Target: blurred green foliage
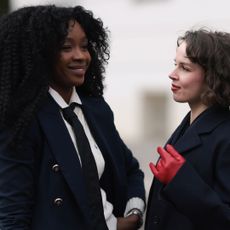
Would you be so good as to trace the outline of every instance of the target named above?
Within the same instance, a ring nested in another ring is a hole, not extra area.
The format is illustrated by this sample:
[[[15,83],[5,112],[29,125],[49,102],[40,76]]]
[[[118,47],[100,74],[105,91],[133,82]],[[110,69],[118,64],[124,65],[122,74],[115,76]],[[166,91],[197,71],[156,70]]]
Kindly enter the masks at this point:
[[[0,15],[8,12],[9,10],[9,0],[0,0]]]

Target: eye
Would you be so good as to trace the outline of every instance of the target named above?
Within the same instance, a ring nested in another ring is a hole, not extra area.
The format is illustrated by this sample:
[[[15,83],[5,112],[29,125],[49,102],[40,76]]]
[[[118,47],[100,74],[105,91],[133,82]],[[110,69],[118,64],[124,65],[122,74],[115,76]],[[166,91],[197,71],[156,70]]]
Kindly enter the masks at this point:
[[[182,70],[187,71],[185,72],[190,72],[190,69],[184,65],[181,65]]]
[[[81,46],[82,50],[86,50],[87,51],[88,50],[88,46],[86,44],[85,46]]]
[[[81,46],[82,49],[87,51],[88,49],[88,42],[84,42]]]
[[[69,44],[65,44],[60,48],[64,51],[68,51],[71,50],[72,46]]]
[[[66,39],[63,43],[61,49],[63,51],[70,51],[72,49],[72,45],[73,45],[71,41],[68,39]]]

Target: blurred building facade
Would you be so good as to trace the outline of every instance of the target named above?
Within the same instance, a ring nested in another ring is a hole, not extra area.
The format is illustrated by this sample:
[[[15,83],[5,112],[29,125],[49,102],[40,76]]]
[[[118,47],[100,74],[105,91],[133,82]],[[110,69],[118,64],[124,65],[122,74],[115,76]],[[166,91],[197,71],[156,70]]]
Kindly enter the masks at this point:
[[[116,125],[122,137],[132,150],[140,162],[141,167],[145,173],[145,179],[147,194],[152,180],[152,176],[148,166],[149,161],[156,161],[157,157],[155,148],[159,145],[163,145],[171,133],[188,110],[187,105],[175,103],[171,96],[169,74],[174,67],[174,62],[176,43],[176,38],[188,29],[204,26],[214,29],[230,31],[230,15],[228,11],[230,4],[228,0],[215,0],[211,1],[205,0],[119,0],[25,0],[11,0],[11,10],[24,6],[29,5],[54,3],[60,5],[74,5],[79,4],[90,10],[92,10],[97,17],[100,17],[111,32],[110,36],[111,44],[111,56],[106,73],[106,83],[105,97],[114,111]]]

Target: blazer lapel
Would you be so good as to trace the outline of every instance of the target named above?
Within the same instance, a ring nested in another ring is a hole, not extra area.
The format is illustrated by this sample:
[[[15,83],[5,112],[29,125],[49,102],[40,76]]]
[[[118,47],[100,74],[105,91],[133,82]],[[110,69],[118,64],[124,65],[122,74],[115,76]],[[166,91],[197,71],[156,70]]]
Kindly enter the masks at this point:
[[[177,142],[180,137],[181,133],[189,121],[190,113],[190,111],[184,118],[180,124],[173,133],[170,137],[166,143],[169,144],[173,145]]]
[[[113,155],[111,154],[110,153],[110,148],[111,147],[107,146],[107,141],[106,141],[104,136],[101,132],[99,128],[97,127],[97,123],[95,120],[95,119],[92,114],[94,113],[90,112],[90,108],[88,105],[84,104],[83,103],[82,108],[83,112],[86,119],[91,132],[94,138],[102,153],[104,158],[108,158],[109,156],[109,162],[113,161]],[[109,154],[103,154],[105,153],[109,153]]]
[[[174,146],[177,151],[181,153],[183,156],[183,152],[187,151],[189,149],[193,148],[197,146],[201,143],[200,139],[196,131],[190,127],[186,128],[188,125],[190,117],[190,111],[184,118],[181,123],[172,135],[167,142],[167,144],[170,144]],[[184,133],[182,136],[181,133],[184,132]],[[182,130],[187,129],[184,131]]]
[[[198,134],[193,128],[189,127],[187,131],[185,132],[183,136],[179,138],[179,139],[175,144],[174,146],[177,151],[183,155],[183,153],[193,148],[197,147],[201,144],[201,140]]]
[[[91,108],[91,106],[88,102],[88,101],[81,98],[83,102],[82,108],[84,115],[86,119],[91,132],[105,160],[105,167],[104,172],[101,178],[100,179],[100,183],[102,187],[102,188],[107,189],[104,187],[109,186],[104,182],[108,180],[108,176],[110,177],[109,181],[111,182],[109,183],[118,183],[123,186],[123,180],[121,180],[119,169],[120,169],[116,162],[115,155],[111,153],[111,147],[108,142],[106,138],[105,133],[102,132],[98,124],[98,122],[95,118],[93,114],[94,114],[95,108]],[[119,194],[120,191],[112,191]],[[94,107],[96,103],[95,104],[93,103]]]
[[[82,172],[79,160],[76,151],[66,127],[61,116],[58,105],[52,100],[54,99],[49,99],[48,103],[39,113],[39,118],[52,152],[61,168],[61,170],[65,178],[67,183],[72,191],[76,201],[79,205],[79,209],[80,208],[84,214],[86,219],[88,218],[88,211],[85,202],[87,199],[85,196],[86,193],[84,183]]]

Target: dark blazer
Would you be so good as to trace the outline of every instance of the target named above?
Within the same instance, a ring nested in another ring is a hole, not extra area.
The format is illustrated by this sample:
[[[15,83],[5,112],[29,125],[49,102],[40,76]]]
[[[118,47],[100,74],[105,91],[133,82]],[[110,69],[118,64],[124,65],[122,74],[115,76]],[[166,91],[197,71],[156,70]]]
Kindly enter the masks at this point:
[[[83,187],[83,181],[77,155],[67,129],[60,114],[59,108],[53,99],[49,98],[42,108],[39,111],[31,125],[25,139],[24,144],[25,148],[21,152],[17,153],[11,152],[7,144],[9,135],[8,132],[1,130],[0,135],[0,229],[25,230],[81,230],[90,229],[89,210]],[[114,206],[114,214],[117,216],[123,216],[127,201],[133,197],[138,197],[145,200],[145,194],[143,182],[143,174],[137,161],[121,139],[114,125],[113,113],[102,97],[95,98],[81,96],[83,107],[83,111],[91,131],[102,153],[105,160],[105,170],[100,182],[102,187],[106,192],[107,198]]]
[[[178,152],[186,158],[186,162],[168,185],[164,186],[158,181],[154,180],[150,190],[145,228],[147,230],[230,230],[230,113],[228,109],[224,109],[217,107],[211,107],[200,115],[185,132],[181,137],[181,133],[189,119],[189,113],[167,142],[173,145]]]

